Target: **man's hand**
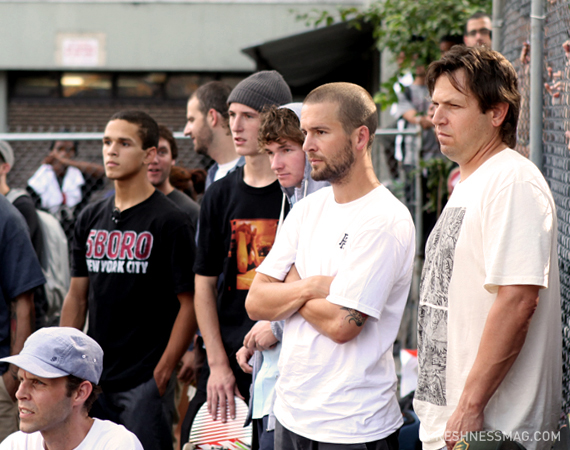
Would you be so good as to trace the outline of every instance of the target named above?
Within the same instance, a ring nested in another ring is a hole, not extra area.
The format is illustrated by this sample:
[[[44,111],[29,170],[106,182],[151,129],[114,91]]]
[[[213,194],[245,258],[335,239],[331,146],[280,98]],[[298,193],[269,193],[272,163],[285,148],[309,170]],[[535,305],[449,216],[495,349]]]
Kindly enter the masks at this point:
[[[195,378],[195,349],[185,352],[181,359],[181,366],[178,371],[177,377],[180,382],[187,384],[191,383]]]
[[[264,351],[274,346],[278,341],[271,331],[271,322],[267,321],[258,321],[245,336],[243,346],[251,350],[253,355],[253,350]]]
[[[444,437],[447,447],[451,450],[463,433],[483,430],[484,409],[515,361],[523,346],[533,314],[538,304],[539,286],[527,285],[508,285],[499,287],[497,296],[488,314],[476,358],[465,382],[464,388],[456,409],[448,421]]]
[[[158,365],[154,370],[153,375],[154,379],[158,388],[159,394],[162,397],[166,391],[168,383],[172,374],[167,371],[160,369]]]
[[[236,358],[241,369],[246,373],[251,374],[253,371],[252,365],[251,367],[248,362],[254,354],[255,349],[249,349],[243,345],[236,354]]]
[[[19,382],[17,378],[14,377],[14,374],[17,373],[17,369],[14,365],[10,365],[9,370],[2,375],[3,379],[6,389],[14,403],[16,400],[15,394],[19,386]]]
[[[483,429],[484,414],[482,413],[464,411],[457,408],[447,422],[444,437],[446,444],[448,450],[452,450],[456,443],[461,440],[461,436],[469,432],[480,431]]]
[[[207,398],[208,410],[211,415],[213,420],[217,420],[217,410],[219,404],[221,422],[224,423],[227,421],[227,406],[229,406],[230,419],[235,419],[236,416],[235,409],[234,395],[243,398],[239,392],[234,375],[231,369],[227,364],[214,367],[210,366],[210,375],[208,379],[207,390]]]
[[[434,127],[434,125],[430,118],[426,116],[419,116],[417,120],[418,120],[418,124],[423,128],[421,129],[429,129]]]
[[[330,287],[334,278],[333,276],[312,276],[305,279],[310,283],[312,295],[312,299],[325,298],[330,294]]]

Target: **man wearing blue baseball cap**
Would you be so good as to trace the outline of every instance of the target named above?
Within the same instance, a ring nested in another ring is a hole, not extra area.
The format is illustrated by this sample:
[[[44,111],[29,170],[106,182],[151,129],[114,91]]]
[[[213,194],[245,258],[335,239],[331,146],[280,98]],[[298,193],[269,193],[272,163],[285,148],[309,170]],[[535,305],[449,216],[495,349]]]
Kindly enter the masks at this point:
[[[26,341],[19,355],[3,358],[0,361],[10,363],[18,367],[18,377],[20,384],[16,393],[20,422],[20,431],[12,434],[0,444],[0,450],[79,450],[83,449],[98,450],[144,450],[137,437],[122,426],[109,421],[103,421],[89,417],[89,411],[100,391],[98,384],[102,371],[103,351],[96,341],[74,328],[62,327],[42,328],[31,335]]]

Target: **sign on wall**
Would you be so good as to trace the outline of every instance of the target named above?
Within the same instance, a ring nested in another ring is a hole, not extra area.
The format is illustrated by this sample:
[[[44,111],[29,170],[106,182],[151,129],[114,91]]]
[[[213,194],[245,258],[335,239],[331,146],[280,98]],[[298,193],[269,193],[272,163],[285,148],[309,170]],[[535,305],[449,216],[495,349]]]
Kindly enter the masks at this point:
[[[56,65],[63,67],[101,67],[106,65],[105,33],[58,33],[56,37]]]

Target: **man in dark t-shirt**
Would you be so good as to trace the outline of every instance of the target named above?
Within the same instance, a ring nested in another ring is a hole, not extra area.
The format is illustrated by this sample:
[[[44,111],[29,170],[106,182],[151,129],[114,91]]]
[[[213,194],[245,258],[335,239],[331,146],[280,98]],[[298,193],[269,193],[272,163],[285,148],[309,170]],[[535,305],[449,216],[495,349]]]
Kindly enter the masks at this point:
[[[122,424],[137,435],[144,448],[172,450],[172,421],[167,412],[172,410],[174,382],[173,371],[197,329],[193,306],[193,290],[192,263],[194,259],[194,240],[185,214],[149,183],[147,176],[147,167],[155,157],[158,143],[158,125],[149,115],[138,111],[126,111],[115,114],[107,125],[103,140],[103,156],[107,177],[114,180],[115,196],[89,206],[81,213],[76,225],[72,250],[72,277],[70,290],[63,304],[61,325],[83,328],[87,311],[89,315],[88,334],[100,344],[104,351],[104,368],[100,383],[104,392],[93,407],[93,416]]]
[[[257,136],[260,124],[260,113],[265,106],[291,103],[291,92],[281,75],[275,71],[263,71],[254,74],[239,83],[228,98],[230,128],[237,154],[245,157],[245,164],[210,186],[202,201],[195,270],[196,276],[196,314],[207,352],[207,363],[200,373],[197,393],[189,405],[182,429],[181,442],[187,441],[193,419],[200,406],[207,401],[209,410],[213,417],[226,422],[226,405],[231,417],[235,418],[234,393],[248,399],[251,376],[240,369],[235,354],[242,344],[244,336],[254,324],[247,315],[244,304],[256,268],[272,248],[281,207],[282,193],[266,154],[260,152],[257,143]],[[219,405],[220,417],[215,416]]]
[[[192,199],[187,195],[173,187],[169,180],[171,170],[178,156],[178,147],[171,131],[163,125],[159,125],[159,143],[156,157],[151,161],[148,171],[148,179],[155,188],[163,193],[181,209],[189,215],[192,225],[195,231],[199,216],[200,206]]]

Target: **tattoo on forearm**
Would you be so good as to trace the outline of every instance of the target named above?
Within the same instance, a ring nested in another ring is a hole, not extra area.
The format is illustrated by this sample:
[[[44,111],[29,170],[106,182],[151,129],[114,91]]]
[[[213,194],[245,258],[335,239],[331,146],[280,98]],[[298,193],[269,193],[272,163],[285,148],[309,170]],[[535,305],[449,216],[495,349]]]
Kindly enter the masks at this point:
[[[349,323],[353,322],[356,326],[360,327],[365,323],[367,316],[356,310],[345,307],[341,307],[342,310],[344,310],[348,311],[348,313],[345,317],[345,319],[347,319]]]

